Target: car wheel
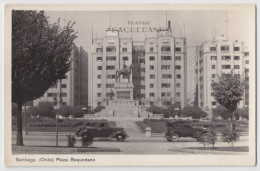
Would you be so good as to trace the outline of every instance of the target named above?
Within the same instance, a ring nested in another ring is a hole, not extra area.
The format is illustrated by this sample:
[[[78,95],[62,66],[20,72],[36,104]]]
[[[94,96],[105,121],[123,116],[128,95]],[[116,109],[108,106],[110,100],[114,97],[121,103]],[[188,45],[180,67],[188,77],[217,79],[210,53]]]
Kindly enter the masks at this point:
[[[172,135],[171,133],[167,139],[169,141],[178,141],[179,139],[179,134],[177,133],[172,133]]]
[[[117,134],[116,137],[117,141],[124,141],[125,139],[125,135],[121,134]]]

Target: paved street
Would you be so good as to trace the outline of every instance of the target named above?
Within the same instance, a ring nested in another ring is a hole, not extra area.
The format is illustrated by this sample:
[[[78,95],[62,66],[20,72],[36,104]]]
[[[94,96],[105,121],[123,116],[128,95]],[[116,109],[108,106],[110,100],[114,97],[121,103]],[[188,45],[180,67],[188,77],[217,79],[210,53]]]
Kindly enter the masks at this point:
[[[119,120],[121,121],[116,121],[116,125],[125,128],[127,133],[130,137],[125,140],[125,142],[118,142],[113,139],[97,139],[94,143],[94,147],[108,148],[119,148],[121,152],[112,152],[117,155],[118,153],[123,154],[175,154],[192,153],[184,149],[186,148],[197,147],[202,147],[203,145],[198,143],[195,139],[191,138],[182,138],[177,142],[168,142],[163,136],[157,137],[145,137],[145,134],[141,132],[141,130],[135,125],[134,121],[124,120]],[[56,137],[54,132],[29,132],[28,135],[24,135],[24,144],[27,146],[55,146],[56,141]],[[70,134],[72,135],[75,133],[60,133],[59,138],[59,146],[66,146],[67,142],[66,141],[66,135]],[[248,135],[242,135],[239,142],[236,143],[235,146],[248,146]],[[215,147],[228,147],[228,144],[224,143],[218,143]],[[12,140],[14,145],[16,136],[14,131],[13,133]],[[80,147],[81,145],[80,141],[76,142],[76,146]],[[228,155],[233,153],[237,154],[239,152],[226,152]]]

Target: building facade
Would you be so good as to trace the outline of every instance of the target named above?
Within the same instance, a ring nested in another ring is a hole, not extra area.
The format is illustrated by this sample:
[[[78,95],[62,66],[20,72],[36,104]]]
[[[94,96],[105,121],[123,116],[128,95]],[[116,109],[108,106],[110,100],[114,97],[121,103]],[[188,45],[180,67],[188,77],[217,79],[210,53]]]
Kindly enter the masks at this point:
[[[243,76],[246,72],[249,73],[248,63],[249,65],[249,53],[244,46],[244,42],[240,41],[232,41],[223,36],[214,38],[214,40],[205,42],[197,49],[197,66],[198,88],[198,105],[209,114],[210,117],[212,117],[212,109],[215,108],[219,104],[215,100],[212,94],[212,80],[216,80],[218,76],[219,76],[223,73],[230,73],[232,69],[235,74],[239,74]],[[242,98],[246,100],[241,101],[238,105],[239,108],[245,107],[249,104],[248,99],[248,93],[245,93],[244,98]],[[247,76],[246,80],[249,81],[249,79]]]
[[[89,77],[92,82],[89,82],[89,105],[95,107],[99,105],[106,106],[109,100],[113,98],[113,87],[116,82],[116,70],[122,69],[124,65],[128,66],[132,63],[133,67],[132,74],[130,80],[134,85],[134,100],[138,100],[140,105],[148,107],[154,105],[165,107],[169,106],[171,104],[179,102],[183,108],[187,103],[187,53],[186,38],[179,38],[173,37],[171,27],[169,21],[167,29],[159,29],[156,37],[147,38],[143,41],[133,41],[132,38],[121,38],[118,30],[114,30],[108,29],[106,37],[92,40],[91,57],[89,60]],[[121,82],[129,81],[121,76]]]
[[[44,101],[52,102],[55,108],[68,105],[69,106],[74,106],[78,105],[87,106],[88,104],[88,87],[87,89],[88,81],[88,55],[81,46],[79,49],[78,47],[74,45],[71,54],[71,70],[66,74],[66,78],[61,80],[57,82],[58,83],[46,91],[44,95],[40,98],[33,101],[33,105],[36,106],[41,102],[46,102]]]

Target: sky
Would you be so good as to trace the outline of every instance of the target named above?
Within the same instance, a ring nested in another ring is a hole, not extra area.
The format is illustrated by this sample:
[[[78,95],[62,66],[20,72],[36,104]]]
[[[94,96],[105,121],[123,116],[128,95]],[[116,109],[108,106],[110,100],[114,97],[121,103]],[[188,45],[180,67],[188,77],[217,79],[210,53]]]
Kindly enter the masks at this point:
[[[188,52],[192,53],[193,46],[197,46],[208,40],[212,40],[214,36],[226,35],[226,23],[227,25],[227,34],[229,39],[244,41],[247,46],[251,45],[254,41],[254,37],[251,35],[254,30],[254,13],[246,10],[212,11],[214,10],[206,11],[186,11],[177,10],[173,11],[111,11],[46,11],[46,15],[50,17],[49,20],[53,22],[60,18],[63,24],[69,21],[76,21],[74,28],[78,33],[78,37],[75,41],[77,46],[82,46],[90,55],[90,51],[92,32],[92,24],[93,26],[93,34],[94,38],[100,38],[104,37],[106,33],[106,29],[110,27],[110,20],[111,22],[111,27],[129,27],[128,21],[149,21],[151,27],[166,27],[166,20],[170,20],[173,33],[173,36],[178,37],[187,37]],[[145,37],[155,37],[155,34],[133,33],[132,35],[128,33],[121,33],[121,37],[132,37],[133,40],[144,40]],[[192,56],[192,54],[188,54],[188,56]],[[225,22],[227,18],[228,22]]]

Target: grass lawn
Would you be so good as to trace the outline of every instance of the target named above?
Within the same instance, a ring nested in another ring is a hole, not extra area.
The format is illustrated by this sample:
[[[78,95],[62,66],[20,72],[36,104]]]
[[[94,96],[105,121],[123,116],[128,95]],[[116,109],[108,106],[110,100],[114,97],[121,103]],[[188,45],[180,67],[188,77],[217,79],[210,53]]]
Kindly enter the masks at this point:
[[[219,151],[223,151],[238,152],[249,152],[249,147],[247,146],[239,146],[237,147],[213,147],[215,148],[211,147],[198,147],[184,148],[182,149],[197,150],[204,150]]]

